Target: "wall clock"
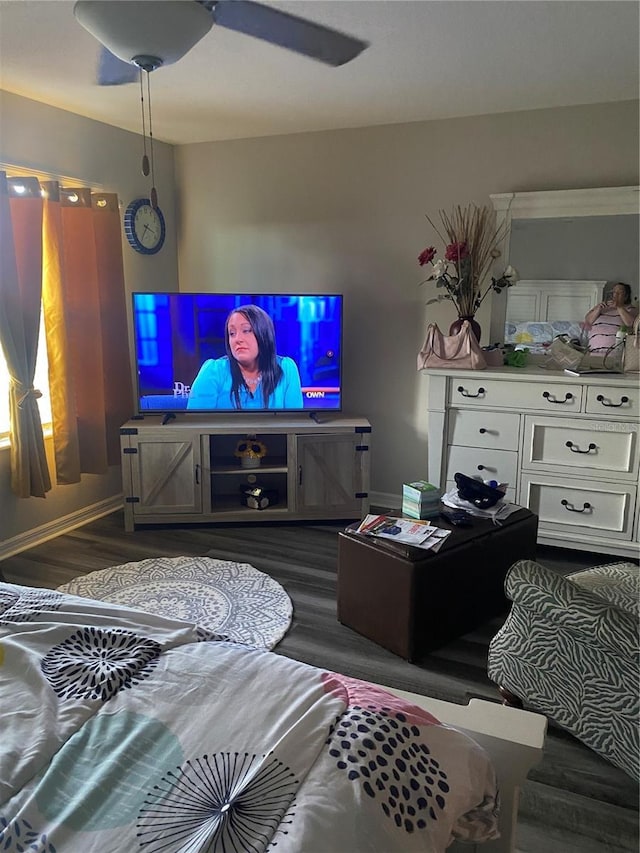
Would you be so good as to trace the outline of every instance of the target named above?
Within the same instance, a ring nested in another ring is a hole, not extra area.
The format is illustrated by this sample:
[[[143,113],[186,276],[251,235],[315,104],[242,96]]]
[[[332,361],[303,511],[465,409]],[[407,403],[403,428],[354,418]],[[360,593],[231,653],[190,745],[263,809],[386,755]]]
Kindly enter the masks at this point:
[[[148,198],[139,198],[132,201],[128,206],[125,212],[124,219],[125,234],[129,243],[134,250],[142,254],[149,255],[157,253],[163,246],[165,238],[165,222],[163,214],[159,207],[154,208]]]

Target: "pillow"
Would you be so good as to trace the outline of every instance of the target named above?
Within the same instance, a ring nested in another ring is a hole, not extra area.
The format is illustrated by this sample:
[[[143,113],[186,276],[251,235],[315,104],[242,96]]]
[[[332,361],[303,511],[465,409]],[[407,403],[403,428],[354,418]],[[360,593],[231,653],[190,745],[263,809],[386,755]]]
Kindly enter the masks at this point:
[[[530,321],[516,322],[506,321],[505,326],[505,343],[527,346],[531,353],[538,354],[545,353],[555,337],[561,334],[566,334],[571,339],[575,338],[581,341],[584,335],[584,331],[580,322],[564,320],[555,320],[551,322],[545,321]]]

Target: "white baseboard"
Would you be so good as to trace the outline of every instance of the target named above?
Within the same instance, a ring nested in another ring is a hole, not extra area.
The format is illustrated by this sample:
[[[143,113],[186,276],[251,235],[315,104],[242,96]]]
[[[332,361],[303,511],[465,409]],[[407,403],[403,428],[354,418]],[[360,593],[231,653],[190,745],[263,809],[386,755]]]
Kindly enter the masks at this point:
[[[123,495],[116,495],[36,528],[26,531],[0,543],[0,560],[8,558],[28,549],[36,546],[122,508]],[[402,499],[400,495],[390,493],[370,492],[370,501],[372,505],[389,509],[401,510]]]
[[[122,508],[123,502],[123,495],[115,495],[100,502],[83,508],[66,516],[61,517],[38,527],[30,529],[10,539],[0,543],[0,560],[13,556],[23,551],[36,546]]]
[[[375,492],[370,492],[369,496],[371,505],[400,511],[402,504],[402,499],[401,495],[389,493]]]

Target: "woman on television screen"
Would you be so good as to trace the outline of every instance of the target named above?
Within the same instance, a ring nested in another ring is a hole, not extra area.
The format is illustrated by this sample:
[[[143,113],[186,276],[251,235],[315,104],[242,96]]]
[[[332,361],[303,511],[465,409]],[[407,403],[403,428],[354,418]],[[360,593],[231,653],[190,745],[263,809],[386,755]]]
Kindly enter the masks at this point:
[[[198,411],[217,409],[303,409],[303,400],[299,372],[295,361],[289,357],[277,355],[273,320],[261,307],[251,304],[232,309],[225,322],[225,346],[227,355],[216,359],[209,359],[203,363],[191,387],[187,408]]]

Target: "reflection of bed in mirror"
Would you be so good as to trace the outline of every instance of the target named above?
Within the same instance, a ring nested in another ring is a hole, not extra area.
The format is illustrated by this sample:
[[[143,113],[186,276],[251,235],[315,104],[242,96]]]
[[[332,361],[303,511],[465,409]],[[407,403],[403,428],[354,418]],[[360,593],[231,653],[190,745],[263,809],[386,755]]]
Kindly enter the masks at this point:
[[[525,280],[519,281],[516,287],[509,289],[507,296],[504,335],[505,343],[525,346],[534,354],[544,353],[555,337],[564,334],[583,343],[584,337],[583,323],[586,312],[601,300],[607,281],[574,280]]]
[[[513,264],[522,278],[515,287],[492,296],[490,341],[500,341],[504,333],[507,305],[526,308],[524,286],[533,281],[575,282],[580,288],[585,281],[625,282],[631,286],[634,304],[638,301],[640,256],[638,249],[640,188],[634,186],[565,190],[501,193],[490,196],[496,212],[498,226],[505,226],[506,235],[498,265]],[[553,321],[573,319],[565,315],[566,309],[559,294],[547,308],[547,318]],[[585,310],[580,309],[580,318],[603,297],[601,288],[596,297]],[[524,317],[520,314],[521,321],[538,320],[540,315]]]

